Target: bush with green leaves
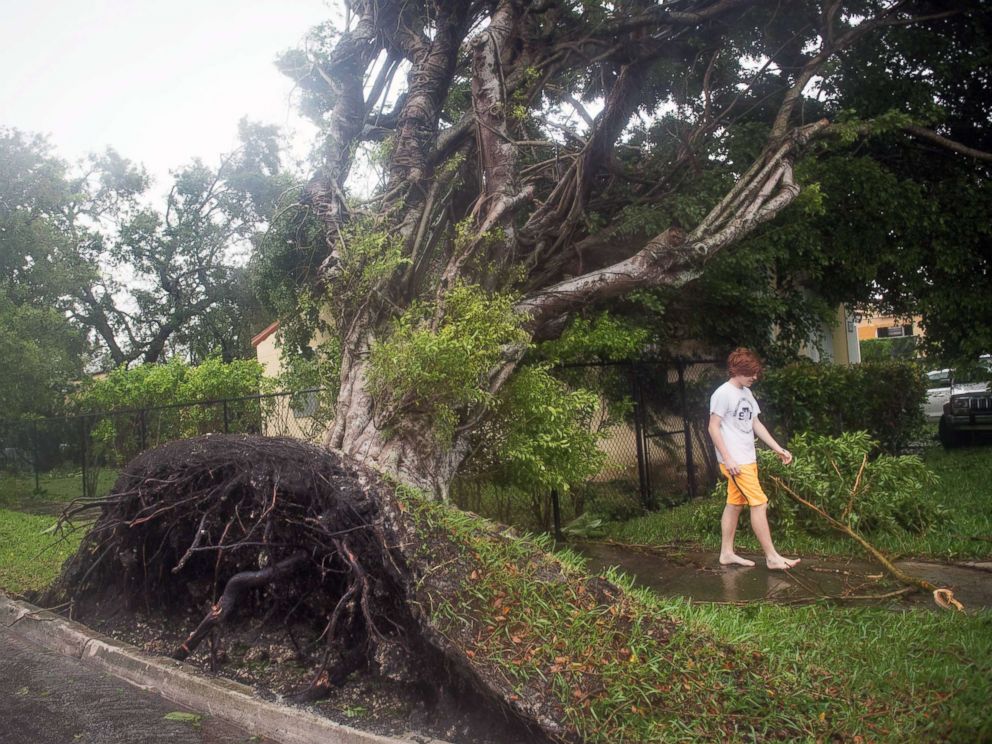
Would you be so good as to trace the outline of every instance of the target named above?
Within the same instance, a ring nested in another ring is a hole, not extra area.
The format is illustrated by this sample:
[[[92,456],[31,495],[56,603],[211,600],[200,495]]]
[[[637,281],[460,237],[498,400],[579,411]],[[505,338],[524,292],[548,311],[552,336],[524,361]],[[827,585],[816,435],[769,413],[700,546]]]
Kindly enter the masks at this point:
[[[261,366],[256,360],[238,360],[226,363],[215,356],[196,366],[190,365],[177,357],[164,364],[147,364],[131,368],[119,367],[104,377],[87,380],[72,399],[72,407],[76,413],[111,412],[201,401],[240,397],[259,394],[263,379]]]
[[[551,524],[551,491],[559,491],[563,519],[570,519],[581,512],[585,496],[584,482],[600,470],[605,454],[598,446],[600,432],[591,424],[600,404],[598,395],[586,389],[571,386],[555,376],[547,363],[520,367],[495,398],[491,414],[480,428],[476,446],[462,468],[458,488],[453,489],[453,497],[460,506],[503,522],[533,530],[548,530]]]
[[[883,451],[894,454],[904,450],[909,443],[921,437],[925,423],[922,409],[926,396],[925,378],[920,367],[912,362],[893,360],[855,365],[842,365],[801,362],[765,372],[755,391],[771,430],[782,439],[801,432],[834,436],[850,431],[867,431]]]
[[[553,376],[546,365],[521,367],[499,393],[493,416],[483,426],[479,448],[467,464],[467,470],[497,485],[545,493],[554,490],[564,492],[599,471],[605,454],[597,447],[599,437],[590,424],[598,405],[596,394],[584,389],[573,389]]]
[[[918,354],[917,343],[917,336],[904,336],[903,337],[889,338],[867,339],[860,342],[860,351],[862,362],[871,363],[886,361],[892,359],[915,360]]]
[[[944,512],[942,506],[933,499],[937,479],[917,455],[871,457],[878,444],[866,431],[846,433],[838,437],[803,434],[792,439],[788,447],[795,459],[790,465],[783,465],[777,456],[769,450],[759,450],[759,475],[770,504],[769,509],[777,531],[801,530],[811,534],[825,534],[833,529],[821,516],[790,498],[787,488],[862,534],[906,532],[924,534]],[[717,513],[726,499],[727,484],[725,480],[715,488],[712,512],[698,518],[707,520],[718,519]]]
[[[370,358],[369,388],[375,399],[378,424],[387,427],[409,416],[426,418],[430,421],[436,445],[443,446],[451,440],[460,410],[479,407],[488,408],[494,405],[495,398],[489,390],[488,375],[500,361],[505,346],[527,343],[528,337],[521,326],[521,319],[513,310],[513,297],[503,294],[489,294],[479,286],[463,284],[455,287],[446,295],[444,316],[434,328],[428,306],[415,303],[397,319],[388,336],[372,346]]]
[[[223,403],[218,401],[250,397],[267,391],[271,383],[263,378],[261,365],[256,360],[238,360],[226,363],[217,358],[211,358],[194,367],[175,357],[167,363],[116,369],[103,378],[88,380],[72,398],[69,408],[77,414],[89,414],[90,437],[99,448],[100,458],[121,464],[145,448],[161,442],[213,432],[258,431],[261,424],[261,403],[255,399]]]

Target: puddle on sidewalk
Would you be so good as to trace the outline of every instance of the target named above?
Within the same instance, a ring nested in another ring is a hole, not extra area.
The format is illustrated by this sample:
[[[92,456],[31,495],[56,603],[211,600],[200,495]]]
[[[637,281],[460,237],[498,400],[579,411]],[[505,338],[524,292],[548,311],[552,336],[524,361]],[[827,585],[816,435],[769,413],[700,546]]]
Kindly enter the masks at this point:
[[[783,603],[802,602],[824,597],[848,597],[851,604],[881,604],[900,607],[921,606],[936,607],[929,594],[921,591],[894,599],[855,600],[859,596],[877,596],[902,588],[887,576],[880,566],[863,560],[807,557],[794,569],[787,571],[773,571],[766,569],[760,556],[746,555],[757,563],[755,567],[723,567],[718,562],[716,552],[686,551],[663,554],[599,542],[585,542],[569,545],[588,559],[590,571],[599,571],[615,565],[639,584],[666,596],[682,596],[705,602],[734,602],[767,601]],[[896,565],[909,574],[923,578],[938,586],[949,586],[968,610],[992,608],[992,571],[953,565],[915,561],[897,561]]]

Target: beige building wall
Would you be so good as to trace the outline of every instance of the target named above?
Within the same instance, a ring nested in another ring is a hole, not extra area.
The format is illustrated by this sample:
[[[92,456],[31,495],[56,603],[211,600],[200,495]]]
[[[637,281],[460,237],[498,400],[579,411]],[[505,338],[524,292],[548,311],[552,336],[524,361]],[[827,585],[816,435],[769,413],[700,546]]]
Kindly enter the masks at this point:
[[[315,419],[302,413],[301,409],[294,409],[288,396],[274,398],[270,413],[266,416],[264,432],[267,436],[289,436],[314,441],[323,441],[327,432]],[[256,351],[256,358],[263,368],[264,377],[278,378],[283,371],[281,348],[279,343],[278,322],[275,322],[251,339]],[[312,343],[319,343],[319,338]],[[305,397],[301,402],[306,403]]]
[[[855,317],[848,307],[840,304],[834,312],[834,316],[831,321],[822,323],[816,336],[800,353],[816,362],[826,362],[849,365],[861,363],[860,347]]]
[[[262,365],[264,376],[274,378],[278,377],[282,373],[281,352],[277,344],[277,337],[278,323],[274,323],[253,338],[252,342],[255,347],[257,361]]]

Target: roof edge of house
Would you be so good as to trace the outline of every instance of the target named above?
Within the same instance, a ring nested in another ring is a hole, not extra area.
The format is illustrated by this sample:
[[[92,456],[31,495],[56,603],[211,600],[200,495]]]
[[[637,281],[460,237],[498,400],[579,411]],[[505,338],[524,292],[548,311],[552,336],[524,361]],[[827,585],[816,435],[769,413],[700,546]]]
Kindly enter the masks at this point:
[[[270,336],[279,328],[279,322],[278,320],[272,323],[251,339],[251,343],[253,347],[257,347]]]

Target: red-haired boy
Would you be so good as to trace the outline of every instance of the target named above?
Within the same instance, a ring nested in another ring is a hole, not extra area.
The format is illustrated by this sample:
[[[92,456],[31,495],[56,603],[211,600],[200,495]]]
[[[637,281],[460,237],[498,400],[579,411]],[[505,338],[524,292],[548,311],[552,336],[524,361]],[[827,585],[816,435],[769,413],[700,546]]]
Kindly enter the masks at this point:
[[[720,564],[754,566],[754,562],[737,555],[734,549],[734,539],[740,514],[745,505],[749,507],[752,529],[764,552],[768,568],[780,570],[791,568],[800,560],[782,557],[774,547],[767,519],[767,499],[759,482],[754,438],[755,434],[771,448],[787,466],[793,459],[789,451],[781,447],[758,419],[760,407],[749,389],[762,372],[762,363],[758,356],[747,348],[738,348],[729,355],[727,362],[729,379],[714,392],[711,398],[708,431],[714,443],[722,474],[728,478],[728,498],[721,520],[721,543]]]

